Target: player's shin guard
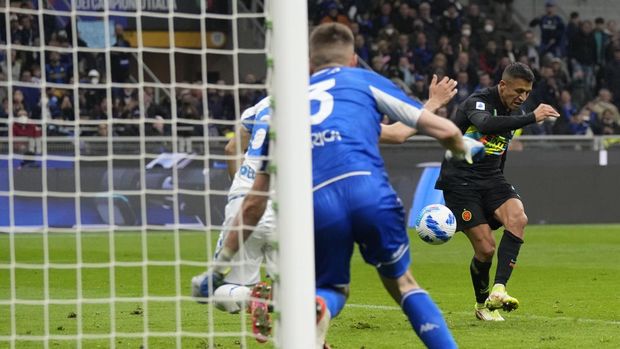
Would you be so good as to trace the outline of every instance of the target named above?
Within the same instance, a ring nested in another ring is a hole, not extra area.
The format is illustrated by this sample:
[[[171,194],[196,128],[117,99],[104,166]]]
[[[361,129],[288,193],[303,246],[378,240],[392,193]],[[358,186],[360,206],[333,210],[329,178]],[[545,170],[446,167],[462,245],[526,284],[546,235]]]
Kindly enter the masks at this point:
[[[505,230],[500,243],[497,254],[498,262],[495,278],[495,284],[499,284],[506,285],[510,277],[517,260],[521,245],[523,244],[523,240],[513,234],[509,231]]]
[[[430,349],[445,349],[458,348],[439,309],[432,300],[426,291],[419,289],[415,289],[403,295],[401,302],[401,306],[416,333],[426,346]]]
[[[475,294],[476,299],[477,303],[481,304],[484,303],[489,294],[489,272],[492,262],[482,262],[473,257],[470,266],[470,272]]]
[[[329,288],[316,288],[316,296],[321,297],[324,301],[326,305],[330,312],[332,318],[335,318],[343,308],[346,302],[346,296],[341,292],[335,289]]]

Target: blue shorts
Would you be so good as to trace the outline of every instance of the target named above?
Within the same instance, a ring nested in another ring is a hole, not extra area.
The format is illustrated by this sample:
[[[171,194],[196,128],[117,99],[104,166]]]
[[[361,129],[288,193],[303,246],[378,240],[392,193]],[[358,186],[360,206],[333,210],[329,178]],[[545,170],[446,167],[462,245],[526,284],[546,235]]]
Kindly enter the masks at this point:
[[[377,267],[382,276],[396,278],[406,273],[410,263],[409,241],[405,225],[403,206],[384,175],[361,175],[350,177],[337,181],[314,191],[314,206],[316,282],[317,287],[335,287],[348,285],[350,281],[350,263],[354,242],[358,243],[360,252],[366,262]]]

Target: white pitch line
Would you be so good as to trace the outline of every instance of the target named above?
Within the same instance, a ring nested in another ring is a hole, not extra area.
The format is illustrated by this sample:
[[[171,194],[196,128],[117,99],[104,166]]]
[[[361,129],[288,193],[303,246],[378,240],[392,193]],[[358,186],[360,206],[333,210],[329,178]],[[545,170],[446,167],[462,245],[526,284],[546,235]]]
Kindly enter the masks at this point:
[[[606,320],[585,318],[563,317],[554,317],[534,315],[527,315],[511,314],[508,316],[512,317],[524,319],[534,319],[556,321],[568,321],[581,322],[602,324],[609,325],[620,325],[620,321]],[[346,304],[346,307],[354,308],[369,309],[389,311],[402,311],[400,307],[396,306],[379,305],[357,304]],[[451,312],[452,314],[465,315],[471,315],[471,312]]]

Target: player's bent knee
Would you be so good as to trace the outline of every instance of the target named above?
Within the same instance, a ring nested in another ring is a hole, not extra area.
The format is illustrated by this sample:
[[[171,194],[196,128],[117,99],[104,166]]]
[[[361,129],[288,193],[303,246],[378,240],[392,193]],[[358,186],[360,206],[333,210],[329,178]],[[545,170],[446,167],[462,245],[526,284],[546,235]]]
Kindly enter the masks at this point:
[[[488,242],[484,242],[475,247],[475,250],[476,258],[482,262],[486,262],[492,260],[496,250],[496,245]]]
[[[528,218],[526,214],[522,211],[518,213],[510,216],[508,220],[505,225],[506,229],[512,232],[519,232],[521,231],[527,226],[528,222]]]
[[[396,279],[400,277],[405,274],[408,270],[410,263],[410,255],[408,247],[402,255],[398,258],[394,260],[387,262],[379,264],[377,267],[378,272],[384,277],[392,279]]]
[[[240,285],[230,284],[226,284],[217,288],[214,293],[214,299],[215,297],[214,306],[219,310],[231,313],[238,313],[245,308],[245,304],[249,298],[251,291],[248,287]]]

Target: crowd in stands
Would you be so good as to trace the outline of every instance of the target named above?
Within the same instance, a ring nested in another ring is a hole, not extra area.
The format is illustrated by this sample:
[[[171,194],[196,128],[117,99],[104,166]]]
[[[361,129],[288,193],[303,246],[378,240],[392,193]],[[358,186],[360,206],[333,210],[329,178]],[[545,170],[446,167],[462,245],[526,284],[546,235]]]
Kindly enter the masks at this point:
[[[516,61],[528,64],[536,74],[534,89],[525,108],[532,108],[543,102],[555,107],[563,116],[556,121],[524,128],[524,134],[620,134],[620,30],[614,18],[581,18],[575,11],[567,20],[558,15],[556,1],[550,0],[545,1],[545,11],[524,27],[517,25],[512,16],[512,0],[471,0],[465,5],[456,0],[405,0],[383,1],[325,0],[310,5],[312,24],[338,22],[348,25],[354,33],[356,52],[363,61],[375,71],[390,78],[411,95],[421,100],[428,98],[428,84],[433,74],[450,77],[458,81],[458,94],[450,105],[440,111],[445,117],[454,112],[455,106],[476,90],[499,83],[504,66]]]
[[[349,26],[355,35],[356,52],[366,67],[390,78],[412,96],[422,101],[428,98],[428,84],[433,74],[452,77],[458,81],[458,96],[438,113],[449,118],[457,105],[473,92],[497,83],[505,66],[516,61],[528,64],[537,75],[534,88],[525,108],[532,108],[542,102],[553,105],[562,115],[557,121],[531,125],[524,129],[524,134],[620,134],[620,30],[614,18],[581,18],[578,13],[571,13],[569,19],[557,15],[557,4],[552,0],[545,1],[545,11],[524,27],[517,25],[512,16],[512,0],[469,0],[465,5],[456,0],[323,0],[309,2],[310,23],[340,22]],[[71,121],[85,121],[78,129],[81,136],[137,136],[143,132],[148,136],[169,136],[174,128],[180,136],[223,135],[232,129],[231,123],[216,120],[233,121],[236,114],[259,101],[266,93],[260,89],[230,90],[231,81],[209,81],[213,86],[229,85],[201,90],[202,81],[181,81],[187,84],[197,84],[195,89],[178,88],[175,92],[147,87],[140,91],[137,86],[107,89],[106,81],[132,84],[138,80],[131,68],[132,54],[125,52],[70,52],[71,46],[88,47],[78,34],[74,41],[73,23],[61,17],[45,14],[42,19],[26,11],[0,12],[0,44],[9,41],[14,45],[10,51],[0,50],[0,81],[11,81],[12,89],[0,85],[0,126],[11,113],[16,120],[11,128],[14,135],[38,136],[44,127],[47,136],[70,136],[78,132]],[[131,47],[121,24],[114,27],[114,47]],[[260,83],[263,78],[249,74],[240,81],[249,85]],[[33,1],[23,1],[18,5],[23,9],[34,9]],[[143,127],[134,121],[142,115],[149,119]],[[188,122],[173,124],[168,121],[174,115]],[[47,47],[44,53],[31,49],[43,43]],[[206,130],[201,122],[207,115],[210,121]],[[82,83],[78,89],[71,89],[76,80]],[[47,80],[45,91],[41,89],[41,79]],[[109,54],[109,74],[107,70],[106,54]],[[173,104],[170,99],[171,94],[177,97]]]
[[[164,88],[145,87],[139,92],[136,54],[114,50],[132,46],[125,36],[125,28],[120,24],[114,25],[113,50],[109,51],[104,49],[84,51],[89,45],[80,37],[80,33],[74,38],[75,23],[67,17],[42,14],[42,21],[35,12],[38,1],[11,1],[11,11],[0,11],[0,45],[12,44],[10,51],[0,49],[0,81],[5,83],[0,87],[0,136],[7,136],[9,128],[15,137],[39,137],[44,131],[47,136],[74,136],[78,131],[81,136],[139,136],[142,132],[147,136],[170,136],[174,129],[179,136],[201,136],[206,132],[213,135],[221,135],[233,129],[231,123],[217,123],[217,119],[232,121],[237,111],[256,103],[264,96],[264,91],[252,89],[239,89],[239,108],[235,108],[235,99],[229,87],[202,90],[202,81],[178,81],[187,86],[196,85],[196,88],[177,88],[174,92]],[[260,83],[254,75],[249,74],[240,82],[251,84]],[[207,114],[213,120],[205,131],[203,120]],[[143,128],[136,120],[143,114],[147,121]],[[175,113],[177,118],[187,119],[173,124],[170,120]],[[107,82],[126,84],[122,87],[108,87]],[[11,114],[14,118],[13,125],[8,125],[7,119]],[[226,84],[221,81],[209,81],[217,86]],[[45,45],[44,53],[38,50],[41,45]],[[42,79],[46,80],[46,88],[42,88]],[[76,80],[80,83],[78,89],[74,88]],[[79,47],[77,52],[70,49],[75,46]],[[169,96],[175,96],[174,104]],[[79,127],[75,127],[75,121],[79,121]],[[214,11],[221,11],[214,5]],[[7,21],[10,29],[7,33]]]

